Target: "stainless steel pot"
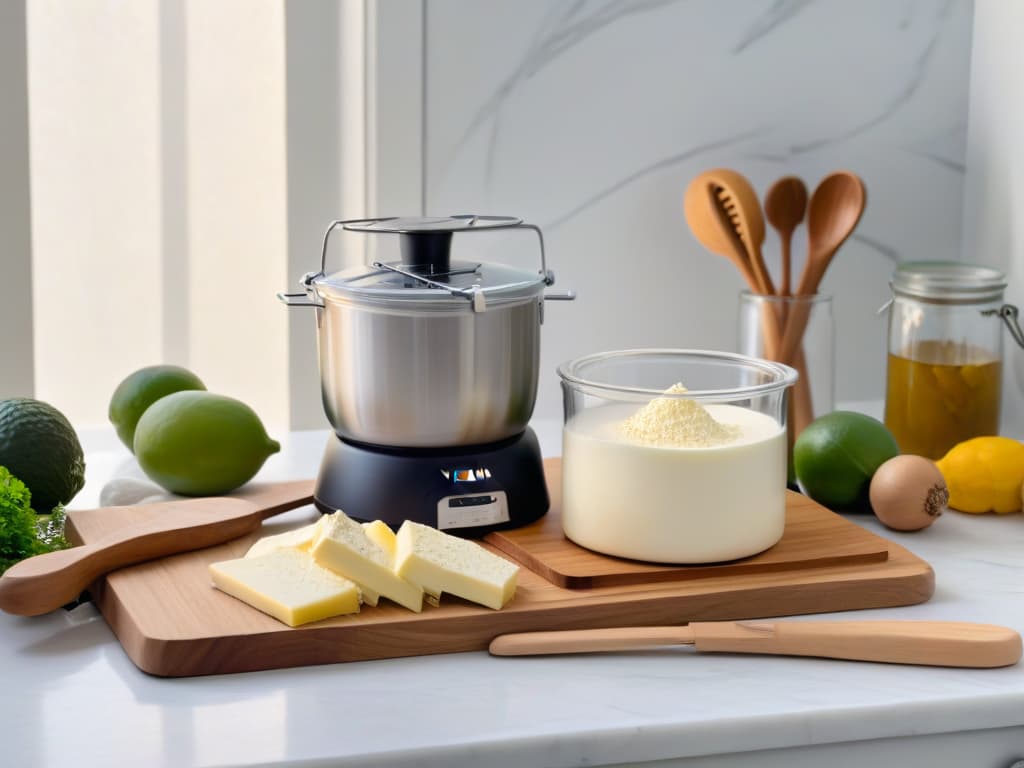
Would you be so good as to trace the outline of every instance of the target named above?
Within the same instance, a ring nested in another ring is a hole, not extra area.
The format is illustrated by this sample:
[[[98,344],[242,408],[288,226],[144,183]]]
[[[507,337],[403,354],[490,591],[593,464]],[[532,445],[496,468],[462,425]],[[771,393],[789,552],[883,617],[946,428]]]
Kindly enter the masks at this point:
[[[532,414],[537,390],[541,326],[545,299],[573,299],[572,291],[560,294],[544,293],[555,278],[546,266],[541,229],[509,217],[456,216],[442,219],[368,219],[331,222],[324,237],[320,271],[303,277],[304,293],[277,295],[286,305],[314,307],[316,313],[322,398],[326,415],[338,435],[353,441],[391,447],[450,447],[492,443],[523,432]],[[452,234],[511,228],[528,228],[538,235],[541,253],[541,271],[529,272],[498,264],[449,261]],[[324,269],[330,233],[339,227],[350,231],[399,234],[403,253],[400,262],[374,264],[327,275]]]

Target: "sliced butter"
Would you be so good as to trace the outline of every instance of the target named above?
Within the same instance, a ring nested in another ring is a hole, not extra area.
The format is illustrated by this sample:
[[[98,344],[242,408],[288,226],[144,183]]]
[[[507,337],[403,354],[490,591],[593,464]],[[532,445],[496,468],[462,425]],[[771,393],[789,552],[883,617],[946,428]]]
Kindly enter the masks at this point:
[[[375,521],[363,523],[362,526],[368,538],[384,551],[390,561],[394,560],[396,547],[396,535],[388,525],[380,520],[373,520]]]
[[[503,558],[493,554],[474,542],[447,534],[425,525],[405,521],[396,535],[397,548],[394,569],[399,576],[432,592],[451,594],[498,610],[511,600],[515,592],[519,568]]]
[[[302,551],[309,552],[319,532],[324,520],[322,515],[316,522],[291,531],[264,537],[256,541],[245,554],[244,558],[257,557],[281,548],[294,548]],[[360,585],[362,603],[372,606],[377,606],[380,596],[375,592]]]
[[[369,538],[383,550],[388,558],[389,565],[394,569],[397,542],[395,533],[387,524],[380,520],[362,523],[364,530]],[[440,605],[440,593],[424,588],[425,600],[430,604],[436,607]]]
[[[311,554],[318,563],[355,582],[362,587],[377,593],[415,612],[422,611],[423,589],[397,576],[391,567],[391,560],[385,552],[368,537],[363,527],[340,511],[324,517],[320,532],[311,549]]]
[[[262,555],[214,563],[209,566],[209,572],[214,584],[217,588],[292,627],[334,616],[359,612],[360,594],[356,584],[318,565],[308,553],[296,548],[279,548]]]
[[[246,558],[255,557],[266,554],[277,549],[286,548],[295,548],[308,551],[312,545],[322,521],[322,517],[314,523],[289,531],[278,534],[263,537],[256,541],[245,554]]]

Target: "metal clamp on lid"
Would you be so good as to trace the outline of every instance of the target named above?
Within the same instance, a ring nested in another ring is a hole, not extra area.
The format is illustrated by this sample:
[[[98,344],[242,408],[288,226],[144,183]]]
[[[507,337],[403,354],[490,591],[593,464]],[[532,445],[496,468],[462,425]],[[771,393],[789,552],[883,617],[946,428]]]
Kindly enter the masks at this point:
[[[380,262],[374,262],[372,266],[377,269],[390,271],[420,282],[430,287],[446,291],[453,295],[464,297],[472,302],[473,312],[483,312],[487,309],[485,295],[479,285],[474,285],[469,288],[460,288],[437,282],[411,271]]]

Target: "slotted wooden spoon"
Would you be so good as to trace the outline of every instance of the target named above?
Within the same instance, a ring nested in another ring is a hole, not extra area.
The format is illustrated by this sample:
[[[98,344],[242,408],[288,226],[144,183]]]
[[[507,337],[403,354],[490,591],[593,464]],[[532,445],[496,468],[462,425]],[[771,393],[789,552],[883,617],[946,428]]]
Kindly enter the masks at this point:
[[[736,267],[752,292],[761,293],[763,289],[758,277],[754,273],[745,246],[734,227],[723,222],[720,209],[716,208],[711,173],[707,172],[699,175],[692,180],[685,191],[683,200],[684,216],[693,234],[706,250],[726,258]]]
[[[230,496],[212,497],[97,509],[76,513],[101,516],[110,526],[111,534],[96,542],[29,558],[14,565],[0,576],[0,611],[34,617],[56,609],[73,600],[99,577],[119,568],[173,554],[200,549],[234,539],[257,530],[265,518],[312,502],[313,480],[280,483],[253,484]]]
[[[775,286],[765,264],[761,250],[765,237],[765,224],[758,197],[747,179],[736,171],[720,168],[701,174],[707,179],[715,208],[728,217],[734,230],[746,249],[750,265],[760,287],[760,294],[769,295],[775,294]]]
[[[717,169],[699,174],[690,182],[684,195],[684,215],[694,235],[707,250],[726,257],[735,265],[754,294],[769,295],[774,290],[762,260],[755,264],[752,252],[760,253],[760,245],[764,238],[764,221],[755,195],[754,200],[755,209],[751,212],[748,191],[752,193],[748,182],[738,174],[727,169]],[[766,357],[776,358],[781,341],[782,329],[778,317],[767,308],[762,319]]]

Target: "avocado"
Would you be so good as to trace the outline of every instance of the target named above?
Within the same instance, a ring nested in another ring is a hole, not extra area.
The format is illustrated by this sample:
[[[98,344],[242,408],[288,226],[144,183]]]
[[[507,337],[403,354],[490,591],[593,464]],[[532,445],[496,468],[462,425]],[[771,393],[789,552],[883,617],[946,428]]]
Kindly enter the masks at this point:
[[[48,403],[30,398],[11,398],[0,400],[0,464],[26,485],[31,494],[31,506],[38,514],[48,513],[59,504],[67,504],[84,486],[85,476],[84,454],[76,433],[67,418],[58,410]]]

